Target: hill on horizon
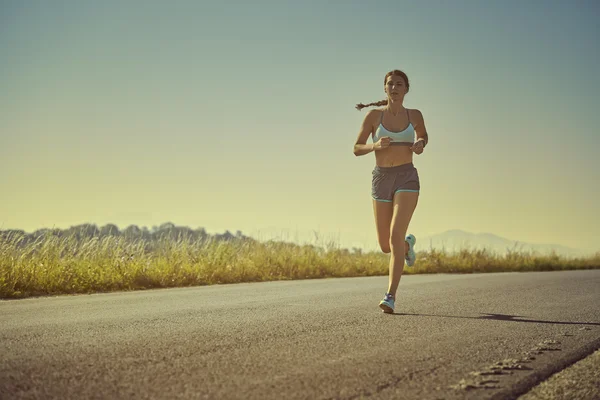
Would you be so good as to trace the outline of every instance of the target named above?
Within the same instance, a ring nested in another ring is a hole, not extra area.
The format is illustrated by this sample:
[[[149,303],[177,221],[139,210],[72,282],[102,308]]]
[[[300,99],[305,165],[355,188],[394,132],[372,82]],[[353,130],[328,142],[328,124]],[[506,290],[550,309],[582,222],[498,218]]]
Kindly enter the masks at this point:
[[[545,255],[550,254],[554,252],[558,255],[577,257],[593,254],[593,251],[573,248],[557,244],[537,243],[530,243],[506,238],[490,233],[485,232],[481,233],[473,233],[458,229],[453,229],[437,234],[421,238],[418,248],[424,250],[432,248],[449,252],[455,252],[465,248],[468,249],[481,249],[485,248],[493,252],[503,255],[510,251],[517,252],[530,252]]]

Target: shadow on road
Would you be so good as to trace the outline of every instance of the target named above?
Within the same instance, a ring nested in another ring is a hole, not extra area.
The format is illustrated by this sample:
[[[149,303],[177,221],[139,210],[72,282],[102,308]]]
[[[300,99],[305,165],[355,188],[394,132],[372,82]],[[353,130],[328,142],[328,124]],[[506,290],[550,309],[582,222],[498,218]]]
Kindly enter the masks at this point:
[[[594,322],[576,322],[554,321],[549,321],[529,319],[525,319],[524,317],[513,315],[496,314],[482,313],[484,315],[477,317],[459,316],[447,315],[425,314],[403,313],[393,313],[393,315],[416,316],[441,317],[448,318],[480,319],[494,320],[505,321],[518,322],[539,323],[550,324],[573,325],[583,325],[600,326],[600,323]]]

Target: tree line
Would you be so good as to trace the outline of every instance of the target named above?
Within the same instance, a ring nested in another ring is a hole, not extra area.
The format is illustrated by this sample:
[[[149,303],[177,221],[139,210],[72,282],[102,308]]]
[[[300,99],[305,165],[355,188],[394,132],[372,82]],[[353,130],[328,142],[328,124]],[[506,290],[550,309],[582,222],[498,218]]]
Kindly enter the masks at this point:
[[[204,228],[193,229],[185,226],[177,226],[171,222],[167,222],[160,225],[149,228],[145,226],[140,228],[136,225],[131,225],[122,230],[115,224],[109,224],[99,227],[95,224],[86,223],[70,227],[66,229],[52,228],[42,228],[30,233],[20,230],[11,229],[7,230],[0,230],[0,240],[3,241],[19,238],[18,244],[23,245],[33,242],[49,235],[61,238],[74,238],[79,241],[90,239],[95,237],[100,238],[108,236],[122,237],[127,239],[136,240],[143,240],[151,242],[161,239],[165,239],[199,241],[212,240],[221,241],[244,240],[254,240],[246,235],[245,237],[239,229],[234,235],[228,230],[221,234],[208,234]]]

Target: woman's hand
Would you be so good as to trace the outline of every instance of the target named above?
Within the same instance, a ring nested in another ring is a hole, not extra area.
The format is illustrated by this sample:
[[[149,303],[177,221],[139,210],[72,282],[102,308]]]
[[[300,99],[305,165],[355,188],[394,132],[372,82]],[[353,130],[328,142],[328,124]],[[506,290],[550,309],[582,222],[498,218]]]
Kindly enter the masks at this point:
[[[418,155],[422,153],[424,149],[424,145],[423,140],[419,140],[411,146],[410,149]]]
[[[381,137],[373,146],[373,150],[375,151],[379,150],[384,149],[390,146],[391,138],[389,137]]]

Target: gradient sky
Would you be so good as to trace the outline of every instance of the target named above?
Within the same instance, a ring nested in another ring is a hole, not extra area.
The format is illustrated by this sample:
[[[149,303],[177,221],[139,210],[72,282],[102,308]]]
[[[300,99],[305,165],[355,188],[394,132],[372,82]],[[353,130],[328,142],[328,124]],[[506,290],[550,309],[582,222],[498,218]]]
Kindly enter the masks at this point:
[[[491,233],[531,243],[557,243],[581,249],[600,250],[600,103],[599,4],[595,1],[307,1],[69,1],[0,1],[0,229],[66,228],[83,223],[149,226],[170,222],[215,233],[231,230],[263,239],[272,237],[300,241],[334,241],[345,247],[375,248],[376,236],[370,192],[374,154],[356,157],[351,151],[366,111],[357,112],[353,105],[384,99],[383,77],[391,69],[403,69],[412,84],[404,106],[422,110],[431,142],[415,162],[421,178],[421,195],[409,231],[420,237],[454,229]]]

